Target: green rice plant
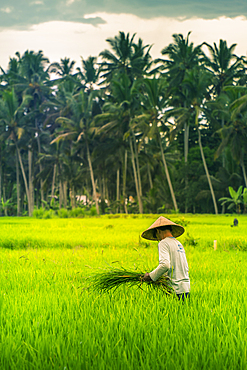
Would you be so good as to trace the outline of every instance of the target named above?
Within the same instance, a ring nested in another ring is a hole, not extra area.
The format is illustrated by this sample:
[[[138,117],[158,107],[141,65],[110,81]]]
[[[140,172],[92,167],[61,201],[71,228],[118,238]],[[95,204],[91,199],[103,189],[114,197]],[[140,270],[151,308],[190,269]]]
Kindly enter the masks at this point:
[[[0,247],[4,247],[13,249],[26,248],[73,248],[79,246],[86,248],[120,248],[124,250],[136,248],[143,252],[143,249],[153,250],[157,259],[157,242],[153,241],[148,241],[140,237],[142,231],[149,227],[155,220],[157,215],[138,215],[137,219],[129,215],[117,215],[119,218],[112,218],[107,216],[93,217],[87,215],[82,218],[63,218],[41,219],[26,217],[0,217],[0,224],[1,231],[0,236]],[[235,216],[223,215],[190,215],[185,215],[185,219],[189,222],[185,228],[185,232],[179,239],[186,248],[190,247],[197,248],[201,251],[210,248],[214,249],[214,240],[217,240],[217,250],[247,250],[247,215],[241,215],[237,216],[239,223],[237,227],[231,227]],[[191,235],[198,245],[186,241]],[[169,218],[173,219],[171,215],[164,215]]]
[[[203,248],[210,239],[203,228],[217,234],[218,240],[226,241],[226,248],[231,243],[243,245],[246,233],[247,217],[239,218],[240,228],[230,228],[232,220],[222,217],[194,217],[188,228],[192,228],[191,234],[201,238],[196,248],[190,245],[186,249],[191,281],[191,299],[184,304],[165,295],[159,288],[153,292],[153,287],[143,282],[139,287],[122,283],[116,291],[110,290],[108,294],[100,294],[95,290],[86,290],[92,272],[108,272],[115,266],[125,266],[127,270],[119,269],[124,272],[151,271],[151,267],[158,263],[157,242],[146,248],[134,243],[134,235],[152,220],[120,219],[112,220],[101,218],[63,220],[59,219],[48,220],[1,218],[1,243],[12,242],[14,249],[19,237],[19,248],[25,245],[25,250],[0,248],[0,370],[25,370],[67,369],[80,370],[141,370],[148,369],[191,370],[245,370],[247,361],[246,343],[247,339],[247,263],[246,252],[232,248],[228,250],[223,246],[215,251],[211,248]],[[109,244],[106,248],[106,241],[112,234]],[[94,239],[99,232],[99,240]],[[241,241],[237,236],[240,232]]]
[[[105,293],[110,291],[113,289],[115,290],[121,286],[136,287],[141,288],[145,285],[152,288],[152,289],[159,290],[168,295],[174,295],[174,291],[170,285],[170,280],[168,276],[164,275],[156,281],[143,281],[144,276],[144,272],[139,272],[122,269],[116,269],[118,268],[98,273],[91,277],[91,288]]]

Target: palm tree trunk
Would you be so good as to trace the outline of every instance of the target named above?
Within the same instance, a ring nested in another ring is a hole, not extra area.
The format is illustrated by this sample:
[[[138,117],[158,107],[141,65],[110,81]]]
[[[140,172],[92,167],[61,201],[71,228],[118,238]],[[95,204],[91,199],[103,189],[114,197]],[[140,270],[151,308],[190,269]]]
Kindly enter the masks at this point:
[[[102,191],[104,202],[106,198],[106,185],[105,172],[102,179]]]
[[[226,160],[225,153],[225,149],[223,149],[222,158],[222,165],[224,169],[226,166]],[[223,129],[224,125],[224,118],[221,118],[221,126]]]
[[[120,171],[118,167],[117,171],[117,175],[116,190],[117,209],[117,213],[119,213],[119,208],[120,192]]]
[[[198,139],[201,155],[205,171],[209,185],[214,206],[215,212],[215,214],[218,214],[218,210],[217,205],[213,188],[210,177],[207,166],[205,158],[201,141],[201,134],[199,128],[198,129]]]
[[[99,177],[99,186],[101,197],[100,207],[101,209],[102,214],[105,214],[105,208],[106,204],[105,199],[105,172],[103,169],[102,176]]]
[[[98,216],[99,214],[99,209],[97,197],[96,192],[96,188],[94,179],[94,175],[92,165],[90,154],[88,143],[86,140],[87,156],[89,166],[91,179],[93,190],[93,197],[95,201],[96,209]]]
[[[63,184],[61,180],[60,179],[59,186],[59,209],[60,209],[64,206],[65,209],[64,203],[64,199]]]
[[[106,178],[105,185],[105,199],[107,199],[107,207],[110,209],[109,212],[110,213],[112,214],[112,212],[110,208],[110,203],[111,205],[110,200],[108,186],[107,180]]]
[[[32,152],[30,146],[28,149],[28,160],[29,178],[29,190],[30,208],[30,212],[32,216],[34,205],[34,194],[33,183],[32,166]]]
[[[26,193],[28,205],[28,212],[29,216],[31,216],[30,201],[30,197],[28,185],[24,168],[22,160],[20,153],[19,148],[16,141],[15,142],[16,148],[20,165],[21,167],[22,174],[24,182]]]
[[[56,170],[57,164],[54,164],[53,171],[52,184],[51,195],[51,199],[50,203],[51,203],[54,197],[55,185],[56,174]]]
[[[17,151],[16,153],[16,178],[17,194],[17,217],[21,216],[20,215],[20,188],[19,169],[19,165]]]
[[[4,214],[7,218],[8,214],[7,213],[7,209],[6,194],[6,190],[4,185],[3,187],[3,202]]]
[[[123,192],[124,206],[124,210],[127,215],[128,213],[126,201],[126,185],[127,169],[127,163],[128,153],[126,149],[125,152],[124,164],[123,175]]]
[[[188,156],[189,138],[189,126],[187,122],[184,125],[184,152],[185,170],[185,213],[189,212],[188,211],[188,190],[187,192],[188,186]]]
[[[73,184],[70,189],[70,192],[71,206],[73,210],[75,207],[75,190]]]
[[[167,165],[164,154],[161,140],[160,133],[158,133],[158,137],[161,153],[161,155],[165,171],[167,180],[171,195],[174,207],[176,212],[178,212],[177,202],[176,201],[175,194],[173,190],[173,187],[171,182],[169,173]]]
[[[147,162],[147,169],[149,182],[150,188],[151,190],[153,187],[153,183],[151,174],[150,165],[148,161]],[[146,147],[144,143],[144,150],[146,154]],[[147,139],[148,141],[148,138]]]
[[[59,182],[59,208],[61,209],[62,207],[66,209],[67,207],[67,181],[64,181],[62,177],[62,167],[60,162],[57,166],[56,177],[60,179]]]
[[[184,126],[184,153],[185,163],[187,163],[188,159],[189,142],[189,126],[187,122],[186,122]]]
[[[224,169],[226,166],[226,160],[225,149],[224,147],[222,154],[222,165]],[[224,118],[221,118],[221,126],[223,129],[224,125]],[[225,204],[223,204],[222,207],[222,214],[226,213],[225,212]]]
[[[44,201],[43,203],[44,198],[44,194],[43,185],[44,182],[42,178],[41,177],[40,182],[41,199],[42,209],[44,206]],[[40,138],[38,133],[37,135],[38,152],[39,156],[41,153],[41,151]],[[40,161],[39,163],[39,169],[41,173],[43,169],[43,167]],[[37,119],[35,119],[35,123],[37,131],[37,134],[38,132],[38,124]]]
[[[149,163],[147,164],[148,176],[150,188],[151,190],[153,187],[153,183],[151,174],[150,167]]]
[[[62,182],[63,196],[64,204],[64,208],[67,208],[67,181],[63,181],[65,182]]]
[[[136,161],[137,175],[139,187],[140,195],[141,198],[142,196],[142,189],[141,178],[140,171],[139,160],[137,147],[136,143],[136,139],[133,132],[132,133],[134,143],[135,155]]]
[[[139,185],[138,182],[136,169],[135,164],[135,160],[133,148],[131,137],[129,137],[129,141],[131,152],[132,165],[134,174],[134,178],[135,182],[137,197],[138,198],[139,210],[140,214],[144,213],[143,212],[143,207],[141,198],[139,189]]]
[[[43,186],[44,182],[42,178],[40,181],[41,200],[42,206],[43,208],[44,206],[44,202],[43,204],[44,196],[44,191]],[[42,172],[43,168],[42,164],[40,164],[40,172]]]

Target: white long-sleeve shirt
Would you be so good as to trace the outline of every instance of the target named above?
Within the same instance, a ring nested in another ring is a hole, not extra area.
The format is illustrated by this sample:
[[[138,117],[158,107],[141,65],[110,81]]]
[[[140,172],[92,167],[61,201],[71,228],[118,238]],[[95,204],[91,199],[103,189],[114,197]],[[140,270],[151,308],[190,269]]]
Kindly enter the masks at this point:
[[[187,261],[185,251],[182,244],[176,239],[172,237],[167,237],[158,243],[159,257],[159,264],[156,269],[149,273],[152,280],[155,281],[162,275],[166,273],[169,277],[171,281],[171,285],[177,294],[185,293],[190,291],[190,287],[189,270]]]

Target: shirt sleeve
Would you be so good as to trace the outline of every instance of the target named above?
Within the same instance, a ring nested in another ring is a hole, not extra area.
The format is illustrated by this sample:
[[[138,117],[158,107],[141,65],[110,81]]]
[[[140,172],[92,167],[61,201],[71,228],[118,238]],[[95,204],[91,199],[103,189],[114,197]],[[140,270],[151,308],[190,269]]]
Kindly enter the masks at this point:
[[[159,264],[156,269],[149,273],[150,277],[153,281],[155,281],[162,275],[168,271],[170,267],[170,256],[168,246],[166,242],[164,241],[160,241],[158,245],[159,253]]]

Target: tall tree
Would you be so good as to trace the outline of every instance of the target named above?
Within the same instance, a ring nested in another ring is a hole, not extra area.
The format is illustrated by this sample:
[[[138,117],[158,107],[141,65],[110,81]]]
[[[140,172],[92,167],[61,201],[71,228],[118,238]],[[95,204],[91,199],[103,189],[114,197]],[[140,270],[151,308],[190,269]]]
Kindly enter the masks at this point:
[[[187,72],[201,64],[204,55],[201,49],[201,45],[194,46],[194,43],[189,40],[191,32],[188,32],[186,38],[181,34],[172,34],[173,42],[161,50],[161,54],[167,58],[163,59],[160,58],[155,61],[160,64],[160,70],[165,72],[165,75],[169,85],[170,107],[177,108],[184,108],[188,107],[190,98],[187,91],[184,87],[183,82]],[[188,164],[189,142],[190,119],[186,120],[183,120],[181,125],[178,125],[178,120],[176,129],[172,131],[171,139],[173,139],[175,135],[183,129],[184,135],[184,150],[185,174],[185,187],[188,188]],[[187,196],[188,192],[186,192],[185,212],[187,212]]]
[[[212,46],[205,42],[201,45],[206,45],[209,51],[210,55],[204,55],[203,62],[209,71],[212,73],[213,91],[216,96],[219,96],[223,88],[227,86],[235,84],[242,78],[245,73],[245,70],[243,57],[239,57],[233,52],[238,44],[232,44],[229,48],[227,45],[227,41],[220,39],[218,47],[215,42]]]
[[[188,90],[190,98],[190,103],[188,108],[183,108],[175,109],[173,112],[175,119],[180,123],[190,120],[193,116],[195,127],[197,128],[198,138],[198,142],[201,154],[203,164],[208,182],[214,206],[215,214],[218,214],[218,209],[213,187],[212,184],[204,154],[202,142],[201,137],[201,125],[206,116],[202,117],[206,107],[205,105],[207,94],[211,81],[211,77],[209,73],[198,68],[194,68],[193,70],[187,72],[183,83],[185,88]]]
[[[1,135],[1,140],[13,140],[16,148],[17,155],[20,165],[25,186],[28,204],[28,211],[30,217],[32,214],[32,205],[30,187],[30,183],[28,183],[19,144],[25,132],[23,125],[24,119],[24,112],[30,98],[32,97],[25,96],[25,100],[22,101],[22,104],[19,104],[17,97],[13,89],[12,91],[5,91],[3,94],[3,98],[0,102],[1,105],[0,110],[0,118],[5,127],[4,131]]]
[[[182,86],[180,85],[184,79],[186,72],[198,66],[199,63],[201,62],[204,55],[201,49],[201,45],[195,46],[194,47],[194,43],[189,41],[190,33],[189,31],[185,39],[182,34],[172,34],[173,42],[168,45],[162,49],[161,54],[169,58],[164,59],[160,58],[155,61],[156,63],[160,63],[160,70],[167,73],[167,79],[170,85],[171,92],[179,87],[182,89]]]
[[[72,95],[68,95],[68,102],[67,100],[68,107],[67,116],[57,118],[56,122],[61,125],[61,129],[58,129],[58,136],[51,143],[58,141],[62,139],[69,140],[73,143],[74,142],[78,142],[81,148],[86,150],[86,154],[90,172],[93,191],[93,198],[95,202],[96,206],[97,213],[99,214],[98,200],[96,192],[96,187],[94,174],[90,150],[90,144],[92,131],[90,125],[93,119],[94,105],[97,104],[96,96],[96,92],[92,91],[89,95],[87,92],[81,90],[76,94]]]
[[[227,124],[222,127],[218,132],[221,136],[222,142],[217,151],[215,156],[219,156],[224,149],[228,146],[230,147],[233,158],[239,163],[242,170],[245,185],[247,188],[247,177],[244,160],[246,155],[247,139],[247,127],[246,123],[247,115],[247,95],[242,93],[247,89],[243,88],[239,90],[235,88],[228,88],[227,92],[235,93],[235,97],[240,92],[242,96],[239,97],[232,102],[229,106],[229,118]]]
[[[126,74],[120,74],[118,79],[113,79],[111,82],[111,95],[103,107],[103,112],[95,118],[96,124],[100,123],[102,126],[98,129],[98,133],[107,133],[114,132],[117,137],[120,144],[119,150],[125,146],[124,140],[128,141],[131,155],[131,159],[134,177],[137,199],[138,197],[139,212],[143,214],[143,208],[140,187],[140,174],[138,174],[138,167],[137,156],[138,154],[135,150],[134,142],[136,139],[133,131],[131,127],[131,121],[135,115],[135,111],[139,108],[139,103],[135,96],[132,92],[130,80]],[[122,164],[126,163],[122,154],[121,159]],[[123,169],[123,173],[125,173],[126,169]]]
[[[167,83],[163,78],[157,79],[149,79],[145,78],[137,84],[136,84],[135,88],[141,87],[141,97],[143,112],[143,114],[136,116],[135,121],[137,122],[141,122],[145,124],[144,130],[144,137],[149,137],[157,141],[159,147],[164,168],[167,180],[171,195],[174,208],[177,213],[178,207],[169,172],[162,145],[161,135],[168,130],[167,129],[165,115],[165,110],[167,103],[166,95]],[[162,133],[162,129],[164,130]]]
[[[150,53],[151,45],[143,45],[143,41],[139,38],[138,42],[136,44],[134,41],[136,34],[133,34],[131,38],[129,33],[125,34],[122,30],[118,35],[113,38],[110,38],[106,40],[110,45],[112,50],[104,49],[99,55],[104,61],[100,63],[101,67],[101,72],[102,78],[108,82],[113,78],[119,76],[119,74],[126,74],[132,84],[135,79],[140,77],[147,73],[150,68],[152,64],[152,59]]]
[[[96,88],[97,90],[97,84],[99,80],[100,73],[100,69],[97,65],[97,57],[90,56],[85,60],[81,57],[82,68],[78,67],[77,70],[77,75],[84,89],[86,89],[90,91],[94,90]]]

